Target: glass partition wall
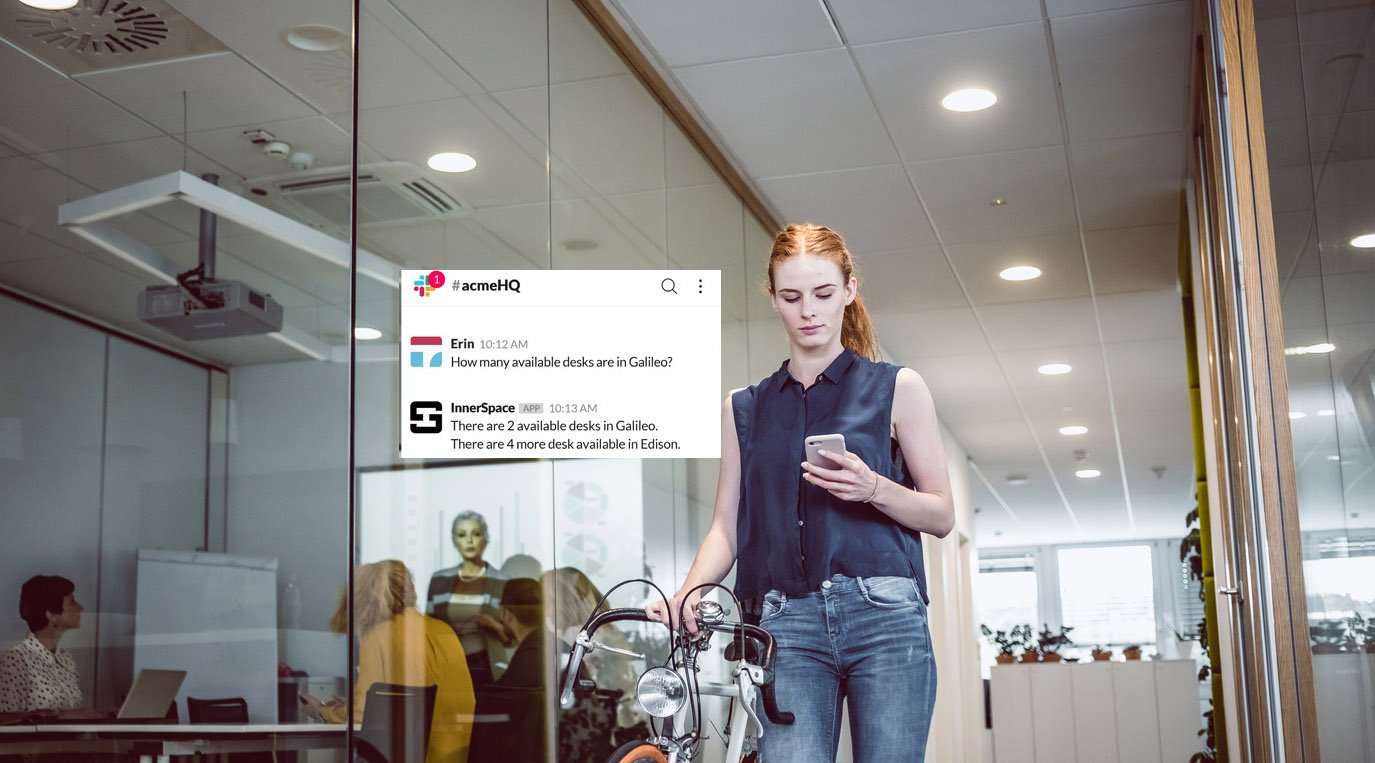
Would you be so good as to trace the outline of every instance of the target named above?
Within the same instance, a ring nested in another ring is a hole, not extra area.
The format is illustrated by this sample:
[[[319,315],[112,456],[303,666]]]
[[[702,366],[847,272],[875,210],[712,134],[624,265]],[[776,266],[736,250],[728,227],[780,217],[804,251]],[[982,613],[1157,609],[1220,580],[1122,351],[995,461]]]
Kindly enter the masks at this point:
[[[1284,338],[1292,448],[1297,484],[1302,566],[1308,624],[1319,741],[1323,760],[1375,761],[1375,625],[1375,506],[1371,478],[1375,424],[1375,313],[1375,221],[1370,202],[1375,193],[1370,171],[1375,164],[1375,103],[1371,64],[1375,51],[1375,4],[1364,2],[1321,4],[1280,0],[1256,0],[1257,43]]]
[[[359,19],[358,153],[360,178],[394,171],[425,184],[452,203],[452,212],[387,220],[366,219],[364,183],[359,184],[358,247],[401,269],[518,270],[714,269],[722,271],[722,395],[764,374],[780,347],[751,326],[767,308],[758,286],[770,237],[573,1],[476,3],[456,8],[411,0],[362,3]],[[354,563],[402,560],[413,577],[420,609],[457,631],[470,687],[458,687],[479,721],[454,733],[471,744],[470,761],[533,753],[539,759],[603,759],[619,741],[645,735],[647,719],[631,699],[639,672],[668,655],[664,628],[626,625],[598,639],[644,656],[598,655],[591,675],[605,692],[570,713],[555,712],[551,700],[561,657],[601,596],[623,580],[648,578],[670,595],[681,581],[710,519],[716,474],[715,459],[401,460],[397,445],[403,421],[398,386],[400,293],[359,272],[353,275],[359,297],[355,330],[375,329],[381,337],[354,341],[353,449],[356,471]],[[611,594],[609,606],[641,607],[652,591],[635,583]],[[461,152],[472,159],[466,172],[431,170],[430,156]],[[543,639],[541,668],[531,675],[518,651]],[[529,630],[515,622],[534,597],[544,610]],[[354,597],[355,642],[368,649],[359,599]],[[724,728],[725,704],[703,708]],[[516,690],[544,687],[543,705]]]
[[[540,604],[549,647],[535,683],[555,682],[554,654],[604,592],[623,579],[646,578],[673,592],[711,515],[716,461],[677,459],[427,461],[398,458],[401,269],[713,269],[722,271],[722,394],[764,374],[780,354],[758,286],[769,235],[575,5],[567,0],[439,5],[411,0],[216,3],[210,0],[147,0],[137,10],[86,0],[56,12],[11,4],[0,21],[0,171],[9,180],[0,191],[0,323],[0,472],[6,590],[13,595],[35,574],[71,580],[46,611],[60,615],[66,594],[86,610],[56,633],[80,677],[69,709],[114,709],[146,668],[186,671],[174,704],[181,722],[206,720],[201,699],[242,699],[234,718],[253,723],[327,721],[343,740],[346,720],[365,721],[369,685],[427,683],[422,674],[378,666],[376,597],[400,573],[373,563],[397,559],[414,582],[416,612],[432,614],[462,651],[443,675],[469,682],[457,704],[445,686],[438,737],[449,753],[468,748],[479,682],[503,677],[517,648],[500,605],[506,579],[536,580],[510,612]],[[610,699],[595,724],[603,746],[644,722],[632,704]],[[610,639],[654,662],[664,659],[664,634],[629,626]],[[595,665],[605,689],[631,691],[643,658]],[[551,708],[540,708],[546,759],[571,742]],[[468,154],[476,165],[460,174],[432,169],[429,158],[442,151]],[[643,584],[619,589],[610,604],[639,607],[650,593]],[[6,643],[23,642],[30,624],[11,618],[3,628]],[[173,307],[163,315],[139,303],[149,286]],[[342,743],[328,740],[308,756],[340,756]]]

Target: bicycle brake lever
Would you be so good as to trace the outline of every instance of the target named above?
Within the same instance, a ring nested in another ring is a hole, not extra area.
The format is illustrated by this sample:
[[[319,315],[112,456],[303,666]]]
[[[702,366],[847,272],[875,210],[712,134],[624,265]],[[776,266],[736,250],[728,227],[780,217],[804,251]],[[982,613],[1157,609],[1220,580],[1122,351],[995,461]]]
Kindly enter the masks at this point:
[[[599,649],[639,659],[645,659],[645,655],[629,650],[613,647],[594,640],[588,642],[589,648],[593,650]]]
[[[756,736],[760,737],[764,736],[764,729],[755,708],[756,686],[752,673],[743,663],[736,671],[736,680],[743,709],[756,730]]]

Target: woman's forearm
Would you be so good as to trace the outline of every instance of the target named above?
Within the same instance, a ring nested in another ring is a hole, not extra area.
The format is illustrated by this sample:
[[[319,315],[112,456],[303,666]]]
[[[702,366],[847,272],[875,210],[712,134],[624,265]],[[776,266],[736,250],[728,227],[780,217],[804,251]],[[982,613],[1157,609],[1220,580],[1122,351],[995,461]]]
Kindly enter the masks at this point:
[[[681,589],[684,592],[696,586],[708,583],[720,583],[733,567],[736,557],[733,534],[727,532],[714,522],[700,546]]]
[[[930,493],[913,490],[876,474],[878,482],[874,497],[868,502],[900,524],[914,530],[942,538],[950,533],[954,526],[954,514],[952,497],[947,493]]]

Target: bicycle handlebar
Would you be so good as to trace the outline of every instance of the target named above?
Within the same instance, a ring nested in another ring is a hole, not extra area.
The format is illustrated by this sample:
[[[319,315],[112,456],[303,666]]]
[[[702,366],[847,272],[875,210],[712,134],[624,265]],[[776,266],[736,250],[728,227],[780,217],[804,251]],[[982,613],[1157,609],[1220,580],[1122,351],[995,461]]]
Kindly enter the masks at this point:
[[[794,714],[778,709],[773,680],[773,664],[775,656],[775,640],[768,632],[758,626],[744,623],[724,623],[708,626],[711,630],[727,634],[734,638],[749,638],[762,644],[760,668],[764,671],[764,680],[760,687],[765,713],[771,722],[781,725],[791,725],[795,719]],[[626,621],[651,622],[644,609],[632,608],[616,608],[597,614],[579,634],[578,642],[574,647],[560,700],[561,707],[571,708],[578,670],[588,648],[582,643],[584,634],[588,640],[600,628],[610,623]]]

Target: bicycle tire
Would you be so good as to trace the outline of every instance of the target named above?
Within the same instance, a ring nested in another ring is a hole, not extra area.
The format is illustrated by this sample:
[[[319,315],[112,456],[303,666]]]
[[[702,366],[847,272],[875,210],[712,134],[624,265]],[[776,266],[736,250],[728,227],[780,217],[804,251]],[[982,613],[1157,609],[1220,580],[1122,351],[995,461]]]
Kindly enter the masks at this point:
[[[621,746],[608,758],[607,763],[667,763],[667,758],[658,748],[644,741],[632,741]]]

